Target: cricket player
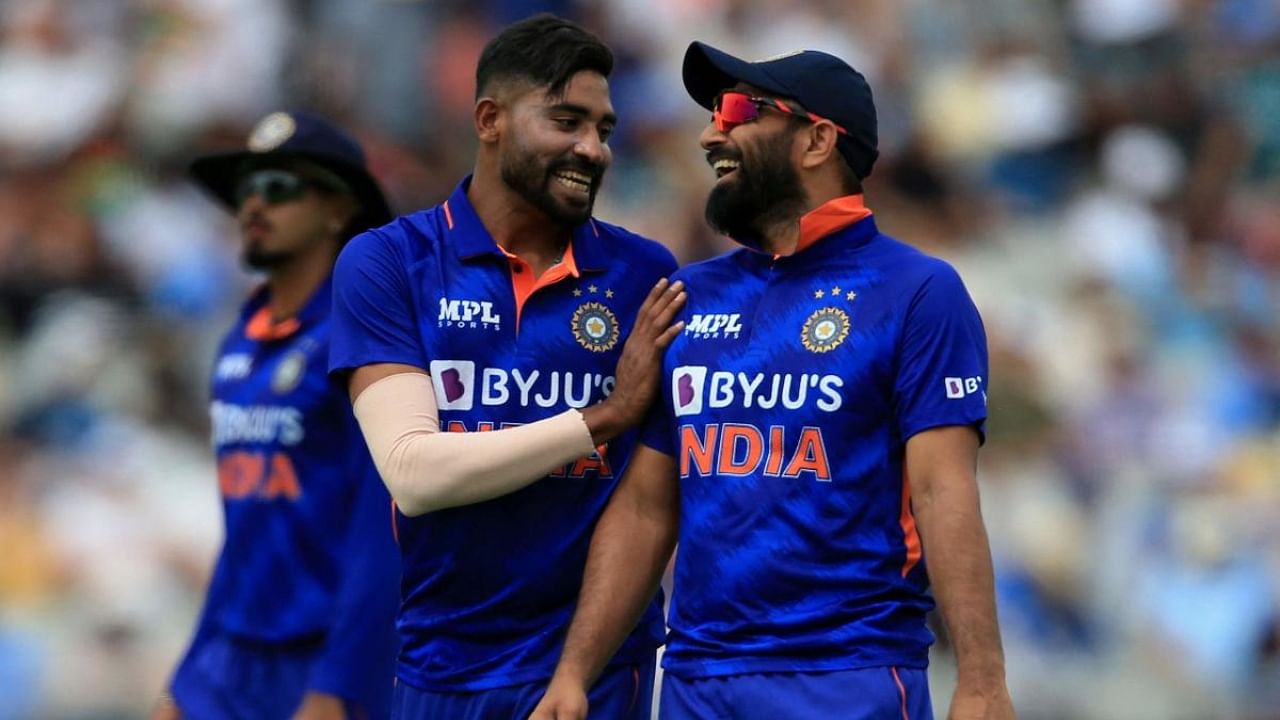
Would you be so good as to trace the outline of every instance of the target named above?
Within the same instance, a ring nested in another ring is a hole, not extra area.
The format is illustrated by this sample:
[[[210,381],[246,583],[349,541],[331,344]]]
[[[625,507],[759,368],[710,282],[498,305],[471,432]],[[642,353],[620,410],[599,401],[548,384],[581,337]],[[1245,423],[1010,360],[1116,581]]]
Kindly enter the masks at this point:
[[[864,201],[861,185],[877,157],[877,114],[864,77],[834,55],[809,50],[751,63],[695,41],[684,56],[685,89],[713,115],[700,140],[717,179],[707,201],[707,220],[744,247],[676,273],[689,289],[685,329],[664,358],[663,391],[635,456],[595,531],[578,607],[554,678],[534,717],[538,720],[599,716],[585,692],[648,600],[678,539],[660,715],[664,720],[816,718],[931,718],[926,671],[931,635],[925,621],[936,600],[955,643],[959,672],[951,718],[1012,718],[994,606],[990,553],[979,510],[975,465],[986,416],[987,351],[981,319],[953,268],[881,233]]]
[[[337,263],[334,297],[335,330],[330,367],[348,385],[358,421],[397,508],[396,521],[402,557],[403,593],[398,622],[402,641],[393,714],[397,718],[526,718],[550,677],[579,589],[591,531],[631,455],[636,436],[627,429],[642,420],[656,392],[661,353],[682,328],[671,323],[684,298],[680,285],[665,280],[677,267],[671,253],[657,243],[592,217],[593,203],[611,159],[609,140],[616,122],[607,82],[613,55],[598,38],[571,22],[544,14],[509,26],[487,44],[478,62],[474,122],[479,147],[473,172],[439,205],[353,239]],[[664,633],[659,601],[650,592],[639,624],[605,660],[592,698],[605,717],[649,719],[656,651]]]
[[[387,222],[391,216],[381,190],[366,168],[363,150],[350,136],[317,115],[279,112],[264,118],[250,134],[247,150],[197,159],[190,168],[193,178],[237,215],[246,265],[265,273],[266,281],[252,294],[218,351],[212,378],[211,430],[226,521],[225,538],[195,635],[153,718],[269,720],[275,718],[384,718],[389,711],[396,643],[394,617],[397,604],[398,562],[390,521],[390,501],[360,435],[343,387],[333,384],[326,373],[331,327],[331,272],[340,247],[356,233]]]

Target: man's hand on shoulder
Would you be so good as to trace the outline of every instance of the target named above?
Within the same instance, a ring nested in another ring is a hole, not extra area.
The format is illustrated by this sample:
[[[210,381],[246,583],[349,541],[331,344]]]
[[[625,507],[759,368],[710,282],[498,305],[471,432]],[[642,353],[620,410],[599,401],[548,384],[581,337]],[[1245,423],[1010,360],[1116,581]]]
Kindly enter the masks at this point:
[[[669,283],[664,278],[655,285],[642,305],[616,366],[614,390],[604,402],[585,410],[583,414],[595,442],[600,443],[608,440],[642,421],[659,388],[662,358],[666,349],[684,328],[684,322],[672,323],[687,298],[682,282]]]

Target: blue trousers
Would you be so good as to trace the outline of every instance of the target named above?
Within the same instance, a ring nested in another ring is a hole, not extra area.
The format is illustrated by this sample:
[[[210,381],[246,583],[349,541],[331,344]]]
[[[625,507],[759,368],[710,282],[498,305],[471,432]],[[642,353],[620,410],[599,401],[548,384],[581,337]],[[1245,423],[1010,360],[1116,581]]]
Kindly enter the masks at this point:
[[[322,642],[275,646],[243,641],[217,633],[191,649],[172,679],[171,692],[185,720],[288,720],[294,714],[308,689],[313,665],[324,647]],[[347,704],[348,717],[363,720],[381,720],[387,717],[390,694],[389,680],[387,689],[373,688],[359,705]]]
[[[859,670],[812,673],[768,673],[681,679],[669,673],[664,675],[659,710],[659,720],[885,720],[933,720],[926,670],[896,667],[874,667]]]
[[[533,683],[474,692],[438,692],[422,690],[402,681],[397,682],[392,701],[392,718],[399,720],[525,720],[535,708],[545,692],[548,680]],[[650,720],[656,660],[652,658],[646,662],[635,664],[619,664],[608,667],[589,692],[590,717],[611,720]]]

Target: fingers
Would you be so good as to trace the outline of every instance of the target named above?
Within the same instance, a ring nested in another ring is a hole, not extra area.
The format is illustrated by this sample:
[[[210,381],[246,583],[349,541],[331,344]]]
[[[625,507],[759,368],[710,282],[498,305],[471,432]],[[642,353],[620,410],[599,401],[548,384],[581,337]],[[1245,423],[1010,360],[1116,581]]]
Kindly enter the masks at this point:
[[[652,318],[675,299],[683,289],[684,285],[682,281],[668,284],[667,280],[663,279],[651,290],[637,316],[638,320],[647,320]]]
[[[684,287],[678,282],[668,290],[655,308],[654,324],[659,328],[668,329],[676,315],[680,311],[687,300],[687,293],[682,289],[678,290],[671,298],[667,297],[671,290]],[[665,301],[665,306],[661,303]]]
[[[676,281],[665,288],[653,298],[653,302],[646,305],[638,314],[633,332],[637,332],[650,337],[654,337],[667,329],[675,316],[683,306],[687,298],[682,281]]]
[[[659,279],[655,285],[649,292],[642,304],[638,312],[638,317],[643,318],[649,310],[663,294],[668,288],[669,281],[665,277]]]
[[[654,341],[654,346],[659,350],[665,350],[683,330],[685,326],[684,321],[680,321],[671,326]]]

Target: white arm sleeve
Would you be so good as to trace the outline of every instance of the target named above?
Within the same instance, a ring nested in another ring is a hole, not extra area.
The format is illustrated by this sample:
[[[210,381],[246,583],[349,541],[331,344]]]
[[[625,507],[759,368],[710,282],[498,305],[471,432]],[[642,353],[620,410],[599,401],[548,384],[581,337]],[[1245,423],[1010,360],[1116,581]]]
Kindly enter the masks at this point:
[[[354,401],[354,413],[380,475],[401,512],[410,517],[445,508],[476,503],[514,492],[535,482],[557,468],[595,451],[588,427],[581,413],[574,409],[534,423],[495,431],[459,433],[441,432],[436,397],[430,376],[412,372],[390,375],[371,384]]]

